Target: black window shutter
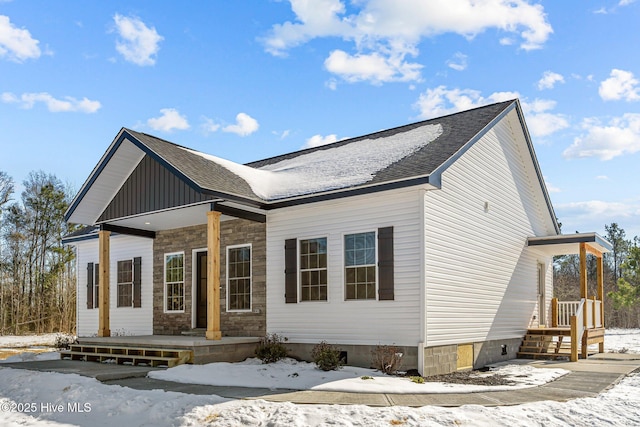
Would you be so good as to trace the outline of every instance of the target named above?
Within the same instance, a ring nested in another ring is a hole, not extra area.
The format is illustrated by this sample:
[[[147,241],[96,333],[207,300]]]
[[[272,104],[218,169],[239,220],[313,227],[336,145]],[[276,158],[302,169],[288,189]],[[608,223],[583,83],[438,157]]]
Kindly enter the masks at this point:
[[[285,242],[285,303],[298,303],[297,290],[297,239],[287,239]]]
[[[379,300],[394,300],[394,270],[393,239],[393,227],[378,228],[378,269],[379,277],[378,286]]]
[[[133,261],[133,307],[141,307],[141,257],[135,257]]]
[[[87,263],[87,294],[86,305],[87,309],[94,309],[93,305],[94,297],[93,293],[94,287],[94,263]]]

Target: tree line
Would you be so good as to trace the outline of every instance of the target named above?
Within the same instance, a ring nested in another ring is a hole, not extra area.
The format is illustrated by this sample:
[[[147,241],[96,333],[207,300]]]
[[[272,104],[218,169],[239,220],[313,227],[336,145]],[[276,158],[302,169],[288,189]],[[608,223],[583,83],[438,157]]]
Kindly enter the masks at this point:
[[[615,222],[605,226],[605,237],[613,246],[613,250],[603,256],[603,271],[605,298],[605,327],[640,328],[640,239],[637,235],[632,239],[627,238],[625,230]],[[561,301],[576,301],[580,299],[580,264],[578,255],[566,255],[554,258],[554,296]],[[587,258],[587,274],[588,296],[597,295],[597,285],[596,281],[597,267],[595,256],[589,254]]]
[[[73,332],[75,328],[75,275],[74,254],[71,249],[62,245],[61,238],[71,230],[64,220],[64,215],[72,196],[72,191],[55,176],[41,172],[31,172],[23,183],[24,188],[18,201],[14,199],[14,181],[4,172],[0,172],[0,334],[15,334],[57,332]]]
[[[73,196],[73,190],[61,182],[56,176],[39,171],[30,173],[23,183],[24,190],[17,199],[15,192],[15,185],[11,177],[0,170],[0,335],[7,334],[58,332],[75,332],[76,308],[76,279],[73,249],[62,245],[62,237],[75,229],[64,222],[64,214]],[[606,327],[640,327],[640,237],[628,239],[624,230],[616,222],[605,226],[605,237],[613,246],[613,250],[604,256],[605,321]],[[554,296],[561,300],[579,300],[579,255],[568,255],[554,258]],[[588,282],[588,295],[597,295],[596,282],[596,258],[589,254],[587,260]]]

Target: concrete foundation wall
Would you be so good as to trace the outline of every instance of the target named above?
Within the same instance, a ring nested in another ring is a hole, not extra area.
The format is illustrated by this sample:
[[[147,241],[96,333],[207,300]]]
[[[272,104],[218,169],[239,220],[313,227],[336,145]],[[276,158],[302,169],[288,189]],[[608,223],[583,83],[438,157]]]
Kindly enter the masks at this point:
[[[372,368],[372,353],[376,347],[371,345],[350,345],[334,344],[339,349],[347,353],[347,365],[368,368]],[[402,364],[399,369],[405,371],[411,369],[417,369],[418,365],[418,351],[417,347],[400,346],[396,346],[403,355]],[[312,361],[311,351],[316,344],[290,343],[284,343],[289,351],[289,356],[301,360]]]
[[[479,369],[491,364],[505,361],[516,358],[518,349],[522,341],[522,338],[514,338],[473,343],[473,369]],[[426,376],[446,374],[457,371],[458,351],[458,344],[429,347],[424,349],[424,356],[423,375]],[[505,348],[506,354],[503,354],[503,346],[507,346]]]

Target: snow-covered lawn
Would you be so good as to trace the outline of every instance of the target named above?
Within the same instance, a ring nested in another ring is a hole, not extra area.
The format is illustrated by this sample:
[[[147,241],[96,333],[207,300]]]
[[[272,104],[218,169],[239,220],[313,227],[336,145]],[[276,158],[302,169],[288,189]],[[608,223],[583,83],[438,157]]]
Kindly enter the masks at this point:
[[[163,371],[154,371],[149,373],[149,377],[163,380],[194,384],[253,387],[275,389],[285,389],[374,393],[459,393],[495,390],[504,390],[537,386],[553,380],[569,372],[563,369],[540,369],[528,366],[509,365],[501,366],[490,372],[478,373],[478,377],[499,373],[516,384],[507,386],[486,386],[435,382],[413,383],[410,378],[390,376],[375,370],[348,366],[336,371],[325,372],[317,369],[313,363],[299,362],[292,359],[285,359],[275,363],[265,365],[258,359],[253,358],[240,363],[213,363],[205,365],[183,365]]]
[[[26,361],[59,359],[59,353],[56,351],[52,351],[57,339],[60,334],[56,333],[22,336],[0,336],[0,363],[21,362]]]
[[[532,426],[638,425],[640,418],[640,374],[632,374],[609,390],[593,398],[575,399],[568,402],[547,401],[514,406],[492,407],[468,405],[457,408],[424,407],[420,408],[395,407],[377,408],[358,405],[297,405],[289,403],[275,403],[258,400],[230,400],[215,396],[201,396],[156,390],[147,391],[102,384],[96,380],[76,375],[27,371],[0,367],[0,425],[5,426],[140,426],[144,425],[163,426],[228,426],[251,425],[293,426],[334,425],[359,426],[386,425],[421,426]],[[250,378],[255,386],[298,388],[306,381],[306,388],[313,388],[325,373],[318,371],[316,379],[304,378],[307,366],[286,362],[279,368],[288,376],[294,367],[298,375],[271,381],[266,370]],[[231,374],[230,369],[255,369],[262,366],[250,361],[245,363],[229,365],[216,364],[167,370],[167,376],[174,372],[200,379],[208,375],[241,378]],[[640,330],[607,330],[607,351],[619,351],[626,348],[630,352],[640,352]],[[366,383],[381,381],[381,377],[368,374],[375,380],[362,380],[356,368],[343,368],[354,377],[337,380],[341,385],[343,380]],[[513,378],[531,367],[525,366],[509,368]],[[431,386],[428,384],[414,384],[413,386]],[[233,385],[243,385],[236,381]]]

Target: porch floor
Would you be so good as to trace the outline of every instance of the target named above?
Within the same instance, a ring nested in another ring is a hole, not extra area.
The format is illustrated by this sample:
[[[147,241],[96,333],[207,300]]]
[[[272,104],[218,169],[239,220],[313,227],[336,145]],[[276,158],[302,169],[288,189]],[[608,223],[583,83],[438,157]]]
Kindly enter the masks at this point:
[[[167,349],[181,349],[190,350],[193,355],[192,361],[196,364],[202,364],[216,362],[238,362],[254,356],[256,345],[260,341],[260,337],[223,337],[219,340],[208,340],[202,337],[175,335],[150,335],[146,336],[125,336],[103,337],[83,337],[78,339],[79,345],[92,346],[121,347]]]
[[[79,337],[77,341],[81,344],[132,346],[157,347],[176,347],[180,348],[185,347],[201,347],[220,346],[242,344],[256,344],[260,341],[260,337],[223,337],[219,340],[208,340],[204,337],[177,335],[147,335],[143,336],[124,336],[102,337]]]

